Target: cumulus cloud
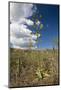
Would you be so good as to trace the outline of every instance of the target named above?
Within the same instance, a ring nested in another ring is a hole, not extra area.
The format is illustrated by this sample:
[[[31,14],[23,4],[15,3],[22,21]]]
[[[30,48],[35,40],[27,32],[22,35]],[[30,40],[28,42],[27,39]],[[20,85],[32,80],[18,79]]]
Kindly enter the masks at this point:
[[[29,38],[22,38],[10,37],[11,43],[12,44],[16,46],[25,47],[29,47]],[[33,39],[32,41],[32,45],[34,45],[36,43]]]
[[[26,37],[30,36],[30,34],[32,31],[28,29],[26,25],[23,24],[13,23],[10,25],[10,34],[11,36],[20,37],[18,38],[22,37]]]
[[[11,20],[10,29],[10,47],[15,48],[28,48],[30,43],[30,40],[31,38],[32,48],[36,47],[35,48],[37,47],[35,46],[37,37],[35,34],[30,34],[33,32],[27,27],[32,25],[35,23],[31,20],[27,18],[31,16],[33,16],[31,15],[35,12],[36,8],[37,7],[34,8],[33,4],[29,4],[19,3],[10,3],[10,22]]]
[[[13,21],[18,21],[20,17],[23,18],[23,17],[28,18],[30,15],[31,17],[34,11],[35,13],[35,9],[33,9],[33,4],[29,4],[19,3],[10,3],[10,19],[11,21],[15,20]]]
[[[19,18],[21,19],[17,22],[20,24],[22,24],[33,25],[35,23],[31,20],[26,18]]]

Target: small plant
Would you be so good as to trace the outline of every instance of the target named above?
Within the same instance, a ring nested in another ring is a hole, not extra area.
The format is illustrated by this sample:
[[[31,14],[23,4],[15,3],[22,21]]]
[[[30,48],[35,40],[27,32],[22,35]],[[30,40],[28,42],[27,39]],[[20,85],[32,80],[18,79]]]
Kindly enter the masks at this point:
[[[43,73],[40,69],[39,66],[36,71],[37,78],[40,80],[41,79],[43,79]]]
[[[46,77],[49,77],[50,76],[47,71],[48,70],[44,70],[42,67],[40,70],[39,66],[36,71],[36,73],[38,80],[42,79]]]

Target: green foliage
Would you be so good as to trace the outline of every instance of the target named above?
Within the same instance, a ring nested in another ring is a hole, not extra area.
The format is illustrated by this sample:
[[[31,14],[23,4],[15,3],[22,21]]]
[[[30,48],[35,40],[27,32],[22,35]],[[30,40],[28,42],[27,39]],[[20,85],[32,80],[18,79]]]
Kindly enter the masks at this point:
[[[34,13],[31,19],[32,21],[33,19],[34,23],[32,26],[34,28],[35,32],[34,34],[37,36],[37,39],[36,41],[35,39],[36,43],[40,42],[40,40],[38,40],[39,36],[41,39],[42,34],[41,31],[43,28],[43,23],[41,22],[43,17],[42,15],[39,16],[35,13]],[[33,47],[31,39],[29,41],[29,48],[30,50],[32,46]],[[31,38],[31,37],[30,36],[30,38]]]
[[[40,15],[40,19],[41,18],[44,16]]]
[[[40,21],[36,18],[35,22],[36,22]]]
[[[43,24],[40,24],[40,31],[43,27]]]
[[[35,35],[38,37],[39,33],[37,31]]]
[[[43,15],[40,15],[40,19],[39,21],[38,17],[34,14],[32,18],[33,21],[34,19],[34,23],[33,27],[35,30],[35,34],[37,37],[36,43],[37,42],[38,44],[38,38],[41,37],[42,35],[41,31],[43,28],[43,23],[41,22],[42,16]],[[39,23],[41,24],[36,24]],[[40,36],[39,35],[40,33]],[[39,41],[40,43],[40,40]]]

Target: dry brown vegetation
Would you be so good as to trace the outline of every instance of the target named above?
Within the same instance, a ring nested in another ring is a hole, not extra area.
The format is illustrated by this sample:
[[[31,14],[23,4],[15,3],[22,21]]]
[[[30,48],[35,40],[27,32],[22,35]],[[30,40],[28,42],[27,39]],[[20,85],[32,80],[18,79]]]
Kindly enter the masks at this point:
[[[47,85],[57,85],[59,84],[59,80],[58,65],[58,50],[44,50],[44,51],[42,50],[38,51],[32,50],[28,50],[14,49],[10,49],[10,60],[9,65],[10,63],[9,72],[10,75],[9,80],[9,87],[13,87],[26,86],[32,86]]]

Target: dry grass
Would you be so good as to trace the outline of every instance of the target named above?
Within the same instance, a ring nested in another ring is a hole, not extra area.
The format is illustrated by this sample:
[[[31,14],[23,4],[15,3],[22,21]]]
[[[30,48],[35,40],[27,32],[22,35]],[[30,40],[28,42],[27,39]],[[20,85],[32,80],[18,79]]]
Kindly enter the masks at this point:
[[[31,86],[46,85],[57,85],[59,84],[59,80],[58,65],[58,52],[56,49],[55,51],[53,50],[37,51],[31,50],[32,51],[28,50],[24,50],[14,49],[10,49],[10,69],[9,67],[10,72],[9,72],[10,74],[9,87],[13,87],[24,86]]]

